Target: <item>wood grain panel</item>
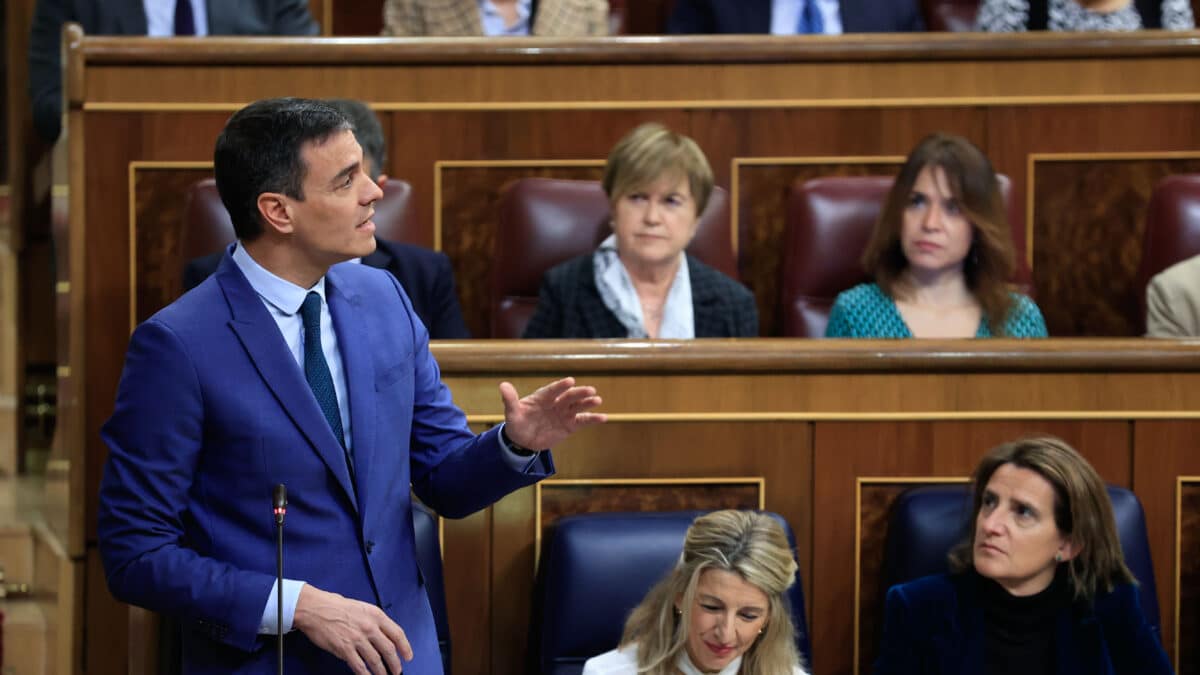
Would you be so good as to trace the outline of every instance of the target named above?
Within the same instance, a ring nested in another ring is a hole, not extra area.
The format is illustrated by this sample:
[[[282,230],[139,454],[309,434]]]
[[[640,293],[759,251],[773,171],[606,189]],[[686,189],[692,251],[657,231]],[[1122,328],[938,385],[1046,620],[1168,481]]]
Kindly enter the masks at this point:
[[[1174,567],[1177,554],[1176,539],[1176,488],[1179,476],[1200,476],[1200,421],[1165,420],[1161,421],[1139,421],[1134,423],[1134,490],[1141,501],[1146,514],[1147,530],[1154,566],[1160,608],[1163,641],[1174,659],[1176,646],[1185,641],[1195,642],[1196,634],[1175,634],[1174,611],[1183,589],[1174,586]],[[1200,663],[1177,661],[1179,671],[1197,672]],[[1190,588],[1185,592],[1196,592]]]
[[[606,484],[563,484],[545,483],[541,485],[540,515],[543,535],[546,528],[551,527],[561,517],[586,513],[631,511],[635,512],[734,509],[759,509],[761,495],[758,484],[734,479],[698,482],[677,483],[639,482]]]
[[[1196,639],[1200,634],[1200,479],[1181,481],[1179,488],[1179,551],[1178,555],[1179,567],[1177,571],[1178,587],[1178,617],[1176,629],[1181,638],[1178,642],[1178,675],[1195,675],[1200,672],[1200,645]]]
[[[1120,485],[1132,484],[1129,424],[1122,422],[1012,421],[1004,422],[883,422],[850,424],[817,422],[814,434],[814,475],[822,477],[814,486],[814,511],[823,515],[814,521],[813,548],[821,553],[814,560],[812,610],[815,618],[832,617],[856,597],[855,570],[845,562],[854,559],[854,540],[844,535],[862,525],[855,522],[856,481],[859,477],[968,476],[984,452],[995,445],[1018,437],[1047,433],[1061,437],[1079,449],[1088,458],[1107,481]],[[849,621],[817,621],[813,628],[814,671],[841,674],[865,672],[876,647],[865,643]],[[881,550],[885,531],[862,528],[862,538],[878,540],[862,544],[865,550]],[[870,611],[871,597],[858,600],[877,622],[880,610]],[[866,588],[878,588],[878,580],[863,583]],[[856,663],[854,646],[863,654]],[[875,594],[876,608],[882,596]]]
[[[183,221],[188,188],[197,181],[212,175],[211,169],[157,169],[148,167],[132,171],[134,183],[134,214],[133,229],[136,240],[136,252],[131,277],[136,280],[134,317],[135,323],[140,323],[181,295],[183,268],[187,261],[182,258]]]
[[[1047,159],[1033,158],[1033,276],[1035,293],[1052,336],[1134,336],[1140,334],[1139,299],[1144,290],[1136,285],[1136,275],[1141,256],[1145,209],[1155,184],[1166,175],[1200,171],[1200,157],[1191,159],[1149,158],[1089,158],[1085,155],[1079,158]]]

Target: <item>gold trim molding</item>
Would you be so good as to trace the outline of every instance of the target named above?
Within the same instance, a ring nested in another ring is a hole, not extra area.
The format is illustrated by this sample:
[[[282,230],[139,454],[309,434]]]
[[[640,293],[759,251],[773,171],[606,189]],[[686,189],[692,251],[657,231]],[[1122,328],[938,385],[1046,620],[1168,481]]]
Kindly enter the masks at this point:
[[[981,421],[1034,420],[1112,420],[1125,421],[1148,420],[1185,420],[1200,419],[1200,410],[1146,411],[1128,410],[1100,411],[1071,410],[1065,411],[989,411],[837,412],[693,412],[607,413],[609,423],[708,422],[830,422]],[[503,413],[467,414],[468,424],[493,425],[504,421]]]

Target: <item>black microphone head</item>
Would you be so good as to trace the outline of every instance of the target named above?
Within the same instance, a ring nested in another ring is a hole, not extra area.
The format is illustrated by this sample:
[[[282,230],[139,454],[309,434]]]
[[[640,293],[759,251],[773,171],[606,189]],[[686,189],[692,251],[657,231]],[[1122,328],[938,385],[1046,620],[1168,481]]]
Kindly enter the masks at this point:
[[[275,509],[281,509],[287,506],[286,489],[285,484],[278,484],[273,489],[273,503]]]

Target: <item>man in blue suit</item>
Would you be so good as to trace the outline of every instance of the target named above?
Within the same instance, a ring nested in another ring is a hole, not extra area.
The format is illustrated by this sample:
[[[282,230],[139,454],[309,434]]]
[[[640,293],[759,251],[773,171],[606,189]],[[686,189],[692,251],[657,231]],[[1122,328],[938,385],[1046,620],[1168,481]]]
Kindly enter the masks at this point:
[[[675,34],[782,34],[813,33],[820,34],[923,31],[925,27],[918,0],[678,0],[668,23],[668,32]]]
[[[605,421],[594,389],[565,378],[520,399],[511,383],[500,384],[506,423],[477,436],[469,432],[463,412],[454,406],[428,348],[428,336],[397,280],[383,270],[340,262],[369,254],[375,246],[372,206],[382,192],[364,171],[362,153],[344,116],[320,101],[273,99],[253,103],[233,115],[218,139],[213,161],[218,188],[239,238],[214,275],[142,324],[131,337],[113,415],[101,431],[110,452],[100,489],[99,544],[110,590],[119,600],[180,617],[185,673],[271,673],[274,669],[274,632],[283,623],[288,673],[442,674],[435,627],[414,552],[410,489],[443,516],[462,517],[554,472],[548,449],[582,426]],[[284,584],[275,584],[271,487],[285,483],[289,501]],[[276,600],[281,594],[285,609],[277,617]]]

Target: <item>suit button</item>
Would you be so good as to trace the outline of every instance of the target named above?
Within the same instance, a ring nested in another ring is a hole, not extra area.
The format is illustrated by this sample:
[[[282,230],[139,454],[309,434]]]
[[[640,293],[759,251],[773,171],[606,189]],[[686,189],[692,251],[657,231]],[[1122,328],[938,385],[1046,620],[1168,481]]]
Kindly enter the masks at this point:
[[[375,545],[373,541],[365,541],[366,548],[367,554],[372,554]]]

